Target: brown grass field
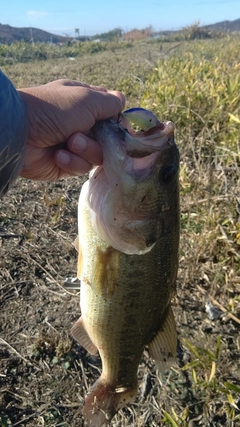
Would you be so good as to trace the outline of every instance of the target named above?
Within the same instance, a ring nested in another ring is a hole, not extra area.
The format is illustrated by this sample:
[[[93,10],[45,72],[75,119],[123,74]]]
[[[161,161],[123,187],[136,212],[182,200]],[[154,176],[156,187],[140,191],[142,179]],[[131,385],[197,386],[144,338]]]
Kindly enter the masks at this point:
[[[240,208],[240,38],[236,35],[215,40],[165,42],[148,40],[132,43],[110,43],[97,46],[91,43],[59,48],[17,45],[6,56],[0,55],[1,67],[18,87],[43,84],[58,78],[68,78],[123,91],[127,97],[127,107],[142,106],[153,110],[161,120],[172,120],[176,125],[176,139],[181,155],[180,185],[181,191],[181,227],[180,262],[176,294],[173,304],[179,338],[178,361],[165,375],[159,375],[146,349],[139,368],[139,392],[136,402],[119,411],[110,424],[114,427],[154,427],[158,426],[197,427],[240,426]],[[15,186],[1,202],[0,217],[0,427],[81,427],[85,425],[81,413],[84,397],[92,384],[99,377],[101,366],[99,358],[91,356],[70,337],[70,328],[79,316],[79,292],[63,288],[64,278],[76,276],[77,258],[73,243],[77,233],[77,201],[84,177],[67,179],[56,183],[38,183],[19,179]],[[222,311],[218,317],[211,321],[204,306],[209,301]],[[41,52],[40,60],[34,59],[32,50]]]

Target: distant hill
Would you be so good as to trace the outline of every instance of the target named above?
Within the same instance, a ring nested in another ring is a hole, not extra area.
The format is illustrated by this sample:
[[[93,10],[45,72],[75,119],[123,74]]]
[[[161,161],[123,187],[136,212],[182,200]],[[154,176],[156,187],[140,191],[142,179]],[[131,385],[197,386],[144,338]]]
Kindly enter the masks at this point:
[[[0,24],[0,43],[9,44],[22,40],[26,42],[46,42],[59,43],[68,41],[73,39],[70,37],[59,36],[36,28],[30,27],[24,28],[12,27],[9,25],[4,25]]]
[[[202,26],[199,25],[198,22],[194,23],[191,25],[180,30],[170,30],[160,31],[153,33],[156,36],[163,35],[168,36],[174,34],[182,33],[187,30],[193,30],[195,26],[194,38],[201,38],[201,34],[203,36],[207,36],[207,33],[210,37],[212,33],[221,33],[240,32],[240,19],[237,19],[233,21],[223,21],[218,23]]]
[[[240,18],[233,21],[224,21],[217,23],[209,25],[204,26],[204,28],[205,28],[212,31],[213,30],[223,32],[239,32],[240,30]]]
[[[40,29],[29,27],[25,28],[11,27],[10,25],[6,25],[0,24],[0,43],[9,44],[22,40],[26,42],[44,42],[59,43],[69,41],[74,38],[61,36],[49,33]],[[210,31],[229,32],[240,31],[240,19],[237,19],[233,21],[225,21],[209,25],[202,27]],[[156,34],[166,34],[173,33],[173,31],[160,31]],[[77,37],[77,40],[82,40],[90,39],[90,37]]]
[[[9,25],[4,25],[0,24],[0,43],[8,44],[22,40],[26,42],[51,42],[55,43],[67,41],[67,37],[58,36],[47,32],[40,29],[30,27],[26,28],[22,28],[12,27]]]

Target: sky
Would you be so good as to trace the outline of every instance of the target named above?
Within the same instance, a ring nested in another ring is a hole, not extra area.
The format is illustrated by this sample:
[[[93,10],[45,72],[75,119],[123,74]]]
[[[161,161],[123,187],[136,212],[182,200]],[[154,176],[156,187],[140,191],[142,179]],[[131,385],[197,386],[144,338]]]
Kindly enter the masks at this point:
[[[205,25],[228,20],[234,20],[240,18],[240,0],[145,0],[28,0],[13,0],[4,2],[4,7],[1,8],[0,21],[1,24],[7,24],[14,27],[33,27],[42,29],[49,32],[64,35],[75,36],[75,28],[79,29],[79,35],[87,35],[91,36],[100,33],[107,32],[115,28],[120,28],[125,32],[129,31],[135,28],[142,29],[151,25],[155,31],[164,30],[177,30],[197,22],[201,25]]]

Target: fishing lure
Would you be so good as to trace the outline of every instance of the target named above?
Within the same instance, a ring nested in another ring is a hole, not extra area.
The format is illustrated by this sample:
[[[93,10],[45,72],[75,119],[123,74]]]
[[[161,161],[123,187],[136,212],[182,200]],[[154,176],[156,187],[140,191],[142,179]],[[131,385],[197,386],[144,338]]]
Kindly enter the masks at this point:
[[[146,131],[152,128],[153,127],[161,125],[161,123],[154,114],[154,113],[150,111],[140,107],[134,107],[136,108],[131,108],[122,112],[122,115],[136,126],[140,127],[142,130]]]

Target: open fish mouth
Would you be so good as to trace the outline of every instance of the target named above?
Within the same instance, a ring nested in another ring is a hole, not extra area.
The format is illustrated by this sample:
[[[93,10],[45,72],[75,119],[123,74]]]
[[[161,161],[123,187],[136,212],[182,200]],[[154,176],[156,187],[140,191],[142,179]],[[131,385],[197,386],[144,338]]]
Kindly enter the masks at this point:
[[[113,119],[109,119],[109,123],[116,126],[119,123],[118,133],[120,138],[125,142],[126,150],[126,154],[131,157],[138,158],[147,156],[152,153],[161,151],[161,150],[166,148],[166,143],[170,145],[174,145],[174,125],[171,121],[161,122],[147,130],[143,130],[135,131],[131,125],[128,120],[124,115],[120,115],[118,122]],[[120,133],[122,129],[124,132]]]
[[[161,153],[161,152],[172,147],[176,147],[174,139],[174,124],[170,121],[161,122],[156,119],[151,128],[135,131],[134,127],[136,120],[131,120],[133,127],[131,126],[130,121],[125,115],[125,113],[122,113],[117,120],[112,118],[102,121],[96,123],[93,129],[94,136],[101,144],[103,149],[105,161],[105,165],[112,163],[112,159],[118,158],[118,162],[115,162],[115,167],[120,162],[123,169],[127,170],[132,169],[132,171],[144,171],[147,173]],[[114,145],[107,142],[110,137],[110,133],[112,141],[114,139]],[[139,118],[137,114],[137,125],[139,126]],[[155,117],[151,112],[146,111]]]
[[[174,129],[174,124],[170,121],[162,122],[158,120],[154,113],[146,109],[136,107],[138,108],[132,108],[121,113],[119,117],[119,121],[124,128],[130,135],[133,138],[137,140],[135,145],[133,141],[127,140],[127,153],[133,157],[144,157],[144,155],[148,155],[149,152],[160,151],[165,142],[169,140],[170,144],[173,139]],[[139,130],[134,130],[137,126]],[[142,147],[143,148],[142,155],[141,154]]]

